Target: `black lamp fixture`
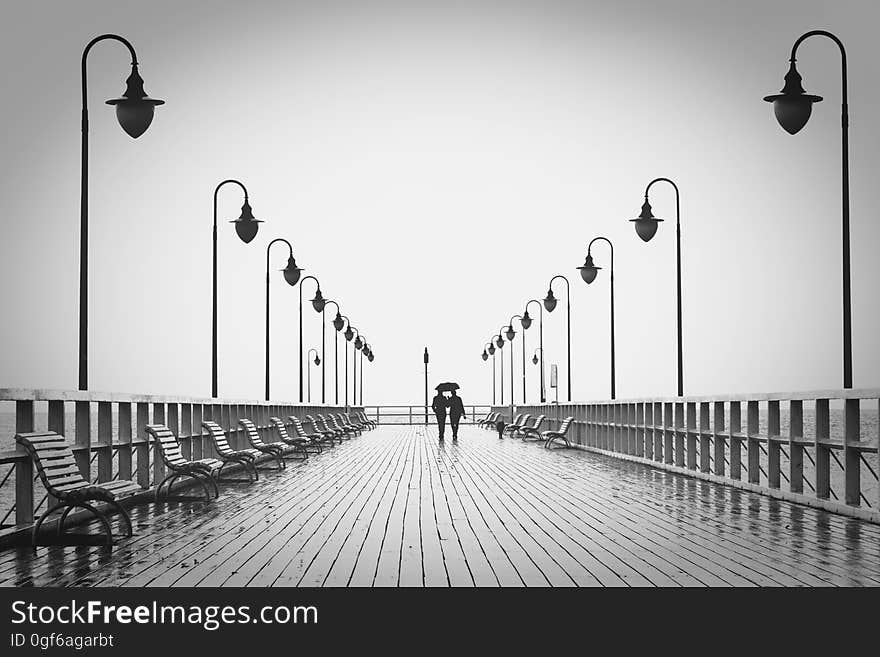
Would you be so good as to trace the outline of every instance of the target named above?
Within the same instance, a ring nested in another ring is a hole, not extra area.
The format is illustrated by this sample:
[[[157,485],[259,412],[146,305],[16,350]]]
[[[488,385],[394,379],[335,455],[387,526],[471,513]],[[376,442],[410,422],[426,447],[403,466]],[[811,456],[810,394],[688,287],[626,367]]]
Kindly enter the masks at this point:
[[[304,356],[303,333],[303,287],[307,280],[311,280],[315,282],[316,286],[316,293],[315,298],[311,300],[314,309],[320,313],[323,309],[326,302],[321,295],[320,287],[320,283],[315,276],[310,275],[302,278],[299,284],[298,317],[299,323],[299,401],[303,402],[303,362]],[[325,389],[325,378],[323,368],[322,371],[322,391],[321,402],[326,404]],[[325,354],[325,323],[322,317],[322,354]],[[318,299],[318,304],[314,303]]]
[[[528,308],[524,312],[520,321],[523,329],[527,330],[531,327],[532,323],[532,319],[528,312]]]
[[[549,284],[547,296],[543,299],[543,304],[548,313],[552,313],[557,306],[558,301],[553,292],[552,285],[557,278],[565,281],[566,289],[566,296],[567,324],[566,328],[567,334],[567,385],[568,401],[570,402],[572,398],[571,363],[571,308],[570,283],[567,277],[558,273],[552,277]]]
[[[487,361],[489,355],[484,347],[483,353],[482,351],[481,357],[483,361]]]
[[[515,329],[514,331],[513,327],[511,323],[507,328],[505,333],[506,337],[509,342],[513,342],[514,339],[516,334]]]
[[[322,295],[320,287],[318,287],[316,291],[315,297],[311,301],[312,305],[315,311],[319,313],[322,312],[326,304],[326,299]]]
[[[334,329],[338,332],[342,331],[345,324],[344,320],[340,312],[337,311],[336,315],[332,323],[333,323]]]
[[[488,344],[487,350],[490,355],[494,355],[496,351],[496,348],[493,342],[491,340]]]
[[[350,325],[346,328],[346,329],[343,335],[344,335],[345,339],[350,342],[354,337],[354,333]]]
[[[651,187],[655,184],[661,182],[668,183],[675,190],[676,206],[676,289],[677,311],[677,393],[679,397],[684,394],[683,377],[683,351],[682,328],[682,286],[680,208],[680,194],[678,186],[669,178],[659,177],[651,181],[646,187],[644,197],[645,199],[640,216],[630,221],[635,223],[636,233],[646,243],[656,234],[658,223],[663,220],[654,217],[648,200]]]
[[[496,337],[495,341],[498,348],[502,349],[504,345],[504,339],[500,331],[499,333]]]
[[[767,96],[763,100],[772,103],[776,119],[785,131],[793,135],[802,129],[810,118],[813,104],[822,100],[820,96],[808,94],[803,89],[801,77],[795,66],[797,51],[802,42],[813,36],[826,37],[835,43],[839,49],[841,61],[841,156],[842,202],[841,213],[842,235],[843,361],[843,388],[852,388],[852,342],[850,236],[850,224],[848,134],[848,91],[847,54],[843,43],[836,35],[824,30],[812,30],[801,35],[794,43],[790,55],[790,67],[781,93]],[[854,504],[860,503],[857,494]]]
[[[227,179],[220,182],[215,188],[213,196],[212,273],[212,397],[216,398],[218,394],[218,357],[217,353],[218,315],[218,250],[217,246],[218,234],[218,198],[220,190],[225,186],[230,184],[238,186],[244,194],[244,200],[240,218],[232,223],[236,223],[236,231],[241,240],[245,243],[251,242],[256,235],[261,222],[254,218],[249,201],[248,191],[243,183],[235,179]],[[285,278],[289,283],[292,277],[299,278],[299,272],[291,252],[288,265],[284,272]]]
[[[534,364],[539,364],[536,355],[540,350],[541,355],[540,359],[541,365],[539,383],[539,397],[540,403],[545,403],[544,373],[543,358],[543,316],[544,308],[541,302],[536,299],[532,299],[527,302],[520,322],[524,330],[530,329],[533,321],[528,311],[530,305],[535,304],[539,311],[539,345],[535,352],[535,356],[533,359]]]
[[[147,130],[153,119],[155,107],[165,102],[161,100],[149,98],[143,88],[143,80],[139,75],[137,57],[132,44],[123,37],[113,34],[103,34],[92,39],[84,48],[81,60],[81,82],[82,96],[81,119],[81,166],[80,245],[79,320],[78,386],[80,390],[88,390],[88,245],[89,223],[88,219],[89,201],[89,140],[87,65],[88,54],[97,43],[106,40],[115,40],[126,47],[131,57],[131,72],[126,82],[126,89],[121,98],[106,101],[108,105],[115,106],[118,121],[123,130],[133,138],[138,138]]]
[[[612,400],[616,399],[615,348],[614,278],[614,252],[613,243],[606,237],[600,236],[591,240],[588,246],[588,252],[585,259],[584,265],[578,268],[585,283],[590,284],[595,280],[601,267],[595,265],[591,253],[592,245],[597,241],[603,241],[608,244],[610,251],[610,332],[610,391]]]
[[[267,402],[270,398],[270,277],[269,272],[271,247],[277,242],[281,242],[287,245],[289,250],[288,264],[282,271],[286,282],[293,287],[299,279],[301,270],[297,266],[294,259],[292,245],[286,239],[280,238],[276,238],[269,242],[266,251],[265,308],[265,398]]]
[[[554,295],[552,289],[549,289],[547,295],[543,300],[543,304],[545,308],[548,312],[553,312],[557,305],[558,301]]]

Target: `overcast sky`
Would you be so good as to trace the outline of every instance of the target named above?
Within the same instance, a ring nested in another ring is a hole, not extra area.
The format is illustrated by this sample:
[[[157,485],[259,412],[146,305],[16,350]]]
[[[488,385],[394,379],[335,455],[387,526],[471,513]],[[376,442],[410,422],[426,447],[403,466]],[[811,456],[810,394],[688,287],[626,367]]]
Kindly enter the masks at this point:
[[[655,176],[673,177],[681,186],[686,394],[838,388],[842,383],[841,349],[839,56],[830,40],[809,40],[799,51],[799,66],[807,91],[824,96],[804,130],[792,138],[777,125],[763,96],[781,89],[792,42],[804,31],[820,27],[838,33],[848,48],[850,70],[854,379],[857,387],[880,387],[877,185],[880,174],[880,94],[875,33],[879,11],[875,1],[787,1],[407,1],[51,2],[5,2],[1,41],[4,134],[0,202],[5,229],[0,245],[3,320],[0,324],[0,386],[74,389],[77,381],[80,54],[91,37],[108,31],[125,35],[136,47],[148,93],[165,101],[148,132],[136,141],[122,132],[105,100],[122,93],[130,62],[122,46],[109,41],[93,49],[89,64],[91,124],[90,383],[93,390],[208,396],[210,392],[211,198],[216,182],[232,176],[247,184],[261,232],[249,246],[239,242],[229,221],[238,217],[242,198],[232,186],[222,192],[220,210],[220,395],[256,399],[262,397],[265,249],[272,237],[291,240],[296,257],[374,347],[377,359],[365,369],[366,403],[418,403],[422,395],[422,349],[431,349],[431,381],[458,379],[467,402],[491,400],[491,368],[479,358],[484,344],[528,299],[544,297],[550,277],[561,272],[572,280],[574,398],[582,400],[608,397],[608,254],[603,244],[595,247],[602,274],[589,288],[578,277],[588,241],[599,233],[615,241],[619,398],[675,394],[674,197],[669,188],[654,187],[654,214],[667,219],[652,242],[641,243],[628,220],[638,215],[646,183]],[[273,398],[289,401],[297,397],[296,292],[281,279],[285,253],[273,250]],[[565,399],[564,285],[559,309],[544,318],[546,361],[559,363]],[[321,346],[319,317],[306,307],[305,348]],[[333,398],[333,329],[328,327],[328,400]],[[520,332],[515,343],[516,400],[521,401]],[[537,368],[527,363],[529,401],[537,396]],[[537,345],[537,321],[527,335],[528,358]]]

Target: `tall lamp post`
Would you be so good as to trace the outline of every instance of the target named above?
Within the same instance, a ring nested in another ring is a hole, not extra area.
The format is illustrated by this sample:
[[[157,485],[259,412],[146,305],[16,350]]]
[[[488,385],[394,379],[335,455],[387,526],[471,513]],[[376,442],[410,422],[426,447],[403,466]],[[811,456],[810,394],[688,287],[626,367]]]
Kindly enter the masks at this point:
[[[781,93],[764,97],[765,101],[773,103],[776,119],[784,130],[793,135],[800,131],[810,118],[813,103],[822,101],[822,97],[806,94],[801,82],[802,79],[796,68],[796,54],[801,43],[812,36],[823,36],[833,41],[839,48],[841,59],[841,119],[842,147],[841,158],[842,180],[842,277],[843,299],[843,388],[852,388],[851,288],[850,275],[850,220],[848,142],[848,105],[847,60],[845,48],[840,39],[832,33],[822,30],[812,30],[801,35],[795,42],[791,50],[789,71],[785,76],[785,83]]]
[[[655,183],[665,182],[672,186],[675,191],[676,203],[676,277],[677,305],[677,371],[678,375],[677,388],[678,397],[684,395],[683,377],[683,351],[682,328],[681,243],[680,214],[680,196],[678,187],[671,179],[661,177],[653,180],[648,184],[645,190],[645,199],[639,217],[629,220],[634,223],[637,234],[645,242],[650,241],[656,233],[659,222],[664,221],[653,215],[648,195],[651,188]]]
[[[513,327],[513,320],[518,318],[522,322],[522,315],[512,315],[506,334],[507,339],[511,342],[511,404],[514,404],[513,383],[514,370],[513,363],[513,343],[516,333]],[[526,378],[525,369],[526,361],[525,338],[525,333],[521,336],[522,350],[522,377],[523,399],[523,404],[526,404]]]
[[[424,386],[425,406],[424,404],[425,412],[425,426],[427,426],[429,422],[428,415],[428,373],[429,355],[428,348],[425,346],[423,355],[424,369]]]
[[[595,265],[591,255],[591,248],[594,242],[600,240],[606,242],[610,248],[610,365],[610,388],[612,401],[616,398],[615,374],[615,323],[614,300],[614,250],[612,242],[607,238],[602,235],[591,240],[588,246],[588,252],[583,266],[578,268],[581,274],[582,279],[588,284],[592,283],[595,279],[601,267]]]
[[[311,403],[310,388],[310,377],[311,363],[313,362],[317,366],[321,365],[322,361],[318,354],[317,350],[311,347],[308,352],[307,359],[309,362],[307,370],[307,397],[308,403]],[[311,355],[313,351],[315,355],[313,360],[312,360]]]
[[[362,406],[363,396],[363,363],[364,349],[367,344],[364,337],[360,333],[354,342],[354,346],[360,353],[359,373],[360,379],[358,384],[359,392],[359,398],[357,391],[355,395],[355,403]],[[358,359],[357,354],[354,358]]]
[[[557,300],[553,292],[552,286],[555,279],[559,278],[565,281],[566,285],[567,315],[567,368],[568,390],[568,401],[570,402],[572,398],[571,371],[571,315],[570,292],[570,283],[567,277],[563,275],[555,275],[550,281],[547,296],[543,299],[544,308],[551,314],[557,305]]]
[[[269,259],[271,247],[277,242],[282,242],[288,246],[289,254],[287,265],[282,271],[286,282],[291,286],[295,286],[299,279],[301,274],[301,269],[296,265],[291,244],[286,239],[280,238],[276,238],[269,243],[266,250],[266,292],[265,296],[266,300],[265,315],[265,399],[267,402],[270,398],[270,288]]]
[[[344,325],[344,323],[338,303],[332,300],[326,300],[324,310],[321,311],[323,316],[327,305],[333,304],[336,309],[336,315],[333,320],[334,330],[334,359],[335,403],[337,406],[339,402],[338,385],[339,381],[338,372],[338,333]],[[322,315],[322,322],[324,320]]]
[[[244,193],[244,201],[239,219],[230,222],[235,224],[237,236],[246,244],[251,242],[257,234],[260,221],[254,218],[249,201],[247,189],[240,181],[233,179],[228,179],[219,183],[215,188],[213,196],[212,271],[212,397],[216,398],[218,394],[218,328],[218,250],[217,246],[218,196],[220,189],[228,184],[238,185]]]
[[[521,321],[523,329],[528,330],[532,324],[533,320],[528,311],[529,306],[533,303],[537,304],[539,311],[539,348],[535,352],[540,351],[540,391],[539,398],[542,405],[545,401],[544,359],[543,348],[543,306],[540,301],[532,298],[526,305]]]
[[[122,97],[106,101],[106,104],[115,106],[118,123],[131,138],[137,138],[147,130],[153,119],[155,107],[165,102],[161,100],[149,98],[143,88],[144,80],[139,76],[137,56],[131,43],[124,38],[114,34],[103,34],[92,39],[84,48],[81,61],[81,80],[82,96],[81,119],[81,191],[80,222],[80,253],[78,386],[80,390],[88,390],[88,258],[89,160],[88,137],[89,133],[87,79],[87,57],[93,46],[104,40],[114,40],[123,44],[128,50],[131,57],[131,72],[126,81],[126,89]]]
[[[354,351],[352,354],[352,403],[356,405],[358,397],[358,384],[357,377],[358,373],[357,362],[357,355]],[[363,344],[362,339],[357,328],[349,325],[349,328],[353,333],[354,338],[353,345],[354,350],[360,350]]]
[[[323,297],[319,286],[315,296],[311,301],[312,306],[315,311],[321,315],[321,358],[322,362],[321,377],[321,399],[322,405],[326,403],[325,369],[326,359],[326,319],[324,311],[328,300]]]
[[[351,328],[349,317],[337,314],[337,319],[341,319],[343,321],[338,322],[334,319],[334,327],[337,332],[342,332],[344,326],[345,328],[343,335],[347,342],[343,344],[345,355],[344,378],[345,395],[344,393],[345,408],[348,409],[349,404],[348,391],[348,350],[347,343],[352,339],[354,334]]]
[[[503,352],[499,358],[500,364],[500,383],[499,387],[500,393],[500,405],[504,406],[504,374],[503,376],[504,365]],[[503,349],[504,341],[503,333],[507,329],[506,325],[499,328],[499,332],[495,338],[495,344],[498,349]]]
[[[304,356],[303,345],[303,314],[302,291],[303,286],[307,280],[313,280],[316,284],[316,295],[311,301],[313,308],[320,313],[323,309],[325,301],[321,295],[320,284],[316,277],[310,275],[302,278],[299,284],[299,384],[299,401],[303,402],[303,360]],[[323,331],[322,333],[322,344],[323,342]]]
[[[488,359],[490,353],[492,356],[492,404],[495,405],[496,395],[495,368],[495,348],[491,341],[484,345],[484,349],[481,355],[481,357],[485,363]]]

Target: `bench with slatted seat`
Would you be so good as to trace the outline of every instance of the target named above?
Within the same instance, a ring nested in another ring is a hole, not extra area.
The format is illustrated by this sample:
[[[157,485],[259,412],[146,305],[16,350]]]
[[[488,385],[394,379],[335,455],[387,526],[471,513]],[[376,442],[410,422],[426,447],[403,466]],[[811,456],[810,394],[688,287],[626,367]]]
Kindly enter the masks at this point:
[[[309,439],[304,437],[292,437],[288,431],[287,427],[281,419],[273,415],[269,420],[278,432],[281,441],[292,449],[294,454],[299,454],[301,458],[308,458],[308,447],[310,443]]]
[[[240,426],[244,429],[251,447],[275,460],[279,470],[287,467],[284,461],[285,442],[278,441],[271,443],[266,443],[261,439],[258,429],[252,420],[244,418],[239,419]]]
[[[477,425],[484,429],[495,429],[495,425],[499,418],[500,413],[496,412],[492,412],[485,418],[477,423]]]
[[[34,525],[32,535],[32,546],[35,551],[40,540],[42,545],[104,545],[111,550],[115,541],[108,517],[108,512],[115,511],[122,517],[126,526],[126,537],[131,537],[133,533],[130,517],[118,501],[144,491],[137,483],[127,480],[121,480],[93,485],[83,477],[76,462],[72,449],[63,436],[54,432],[18,433],[15,438],[32,459],[40,479],[49,495],[55,500],[39,518]],[[84,509],[96,517],[102,524],[105,534],[64,533],[64,524],[70,513],[78,508]],[[48,516],[59,510],[63,510],[53,537],[39,537],[40,529]],[[105,511],[96,507],[102,503],[110,508]]]
[[[493,414],[492,412],[488,412],[483,418],[476,420],[474,424],[479,427],[480,427],[484,426],[486,422],[490,421],[491,418]]]
[[[361,433],[372,429],[372,427],[364,423],[358,418],[354,417],[350,414],[338,413],[336,415],[342,425],[346,425],[355,426]]]
[[[233,464],[241,465],[247,474],[248,482],[258,480],[259,476],[256,467],[256,461],[262,454],[258,449],[235,450],[229,444],[226,434],[220,425],[213,421],[202,421],[202,427],[207,429],[214,445],[216,453],[223,464],[217,474],[217,479],[220,480],[223,469]],[[244,481],[233,479],[227,479],[227,481]]]
[[[504,426],[503,433],[513,437],[519,429],[526,425],[532,414],[521,414],[516,417],[514,423]]]
[[[316,452],[320,453],[325,445],[330,447],[334,447],[336,443],[332,436],[316,431],[311,432],[306,430],[304,424],[301,419],[294,416],[288,416],[288,422],[293,426],[296,437],[304,438],[309,441],[309,448]]]
[[[359,419],[362,423],[371,429],[377,428],[377,422],[368,418],[368,416],[362,411],[357,411],[354,416]]]
[[[156,502],[210,500],[212,496],[216,499],[220,495],[215,478],[223,464],[222,460],[210,458],[195,460],[188,460],[183,455],[177,438],[167,426],[156,424],[152,424],[145,427],[146,432],[153,440],[155,446],[165,466],[169,472],[156,488],[155,493]],[[171,495],[172,486],[182,477],[187,477],[199,483],[206,497]]]
[[[557,430],[550,430],[542,432],[541,436],[544,441],[544,448],[550,448],[555,441],[564,441],[566,448],[570,448],[571,444],[567,436],[567,432],[574,418],[570,416],[565,419]]]
[[[346,431],[354,433],[354,435],[361,435],[364,429],[360,424],[356,424],[345,418],[342,413],[338,413],[329,415],[334,421],[335,425]]]
[[[317,414],[316,417],[323,422],[325,426],[332,430],[340,431],[343,439],[348,439],[359,434],[358,430],[353,427],[344,427],[331,415],[327,415]]]
[[[331,437],[335,441],[342,443],[345,436],[344,432],[338,429],[334,429],[328,426],[321,416],[305,415],[307,421],[311,424],[315,431],[326,437]]]
[[[523,425],[517,429],[516,434],[524,441],[533,438],[537,440],[542,440],[540,430],[547,415],[541,414],[533,421],[532,425],[527,426]]]

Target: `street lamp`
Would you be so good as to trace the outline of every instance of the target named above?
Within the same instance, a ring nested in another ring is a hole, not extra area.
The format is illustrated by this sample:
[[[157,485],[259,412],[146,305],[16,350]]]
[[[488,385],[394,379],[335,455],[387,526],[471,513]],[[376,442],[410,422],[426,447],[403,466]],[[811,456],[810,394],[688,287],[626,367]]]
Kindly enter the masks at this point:
[[[226,179],[219,183],[215,188],[213,196],[212,269],[212,397],[216,398],[218,394],[218,338],[218,250],[217,246],[218,198],[220,189],[229,183],[240,187],[244,195],[244,201],[239,219],[232,221],[236,226],[236,232],[241,240],[246,244],[252,241],[256,235],[261,221],[254,218],[251,207],[249,203],[248,192],[243,183],[234,179]]]
[[[88,209],[89,175],[88,140],[89,130],[87,92],[87,58],[92,47],[103,40],[114,40],[124,44],[131,56],[131,72],[126,81],[126,89],[121,98],[106,101],[107,104],[115,106],[118,123],[131,138],[137,138],[146,131],[152,121],[155,107],[165,102],[161,100],[149,98],[143,88],[144,81],[139,75],[137,57],[133,46],[123,37],[113,34],[105,34],[92,39],[83,50],[81,62],[81,79],[82,97],[81,120],[81,196],[80,219],[80,270],[79,293],[79,357],[78,386],[80,390],[88,390]]]
[[[500,383],[499,387],[500,391],[500,405],[504,406],[504,383],[503,368],[504,364],[503,353],[500,359]],[[506,331],[508,327],[503,325],[499,330],[499,332],[495,337],[495,343],[498,349],[503,349],[504,343],[504,339],[502,332]]]
[[[512,344],[516,333],[513,328],[512,324],[514,319],[518,319],[522,322],[522,315],[512,315],[506,336],[511,343],[511,403],[514,404],[513,383],[513,351]],[[525,374],[526,364],[525,334],[521,335],[522,351],[522,376],[523,398],[523,404],[526,404],[526,372]]]
[[[570,281],[563,275],[555,275],[550,281],[547,296],[543,299],[544,308],[551,314],[557,305],[557,300],[553,292],[552,286],[555,279],[559,278],[565,281],[566,285],[567,309],[567,367],[568,389],[568,402],[572,400],[571,393],[572,388],[571,383],[571,315],[570,292]]]
[[[363,336],[359,334],[354,343],[354,348],[360,351],[359,378],[360,376],[359,385],[359,401],[357,401],[358,395],[355,395],[356,403],[363,405],[363,358],[368,346]]]
[[[540,392],[539,396],[541,404],[545,402],[544,360],[543,353],[543,316],[544,308],[540,301],[533,299],[527,302],[521,321],[522,328],[527,330],[531,327],[533,320],[529,314],[528,309],[532,303],[537,304],[539,311],[539,350],[541,354],[540,360],[541,364],[540,371]]]
[[[337,406],[339,401],[338,388],[338,333],[344,325],[344,321],[340,313],[339,305],[335,301],[327,299],[322,308],[322,322],[326,324],[325,316],[326,306],[333,304],[336,309],[336,315],[332,323],[335,329],[334,336],[334,369],[335,391],[335,403]]]
[[[594,264],[591,254],[591,250],[592,244],[598,240],[606,242],[609,246],[611,251],[610,264],[610,338],[611,342],[610,349],[610,373],[611,379],[610,383],[611,397],[612,401],[616,398],[615,375],[615,323],[614,300],[614,251],[612,242],[606,237],[600,236],[592,239],[588,246],[588,253],[585,259],[584,265],[578,268],[581,274],[582,279],[588,284],[592,283],[595,279],[601,267]]]
[[[346,327],[343,335],[347,342],[352,340],[354,334],[351,327],[349,318],[337,312],[337,317],[334,321],[334,327],[338,333],[341,332],[344,326]],[[347,409],[349,405],[348,400],[348,351],[347,344],[344,344],[345,360],[344,385],[345,383],[345,408]],[[338,323],[337,320],[343,320]]]
[[[319,313],[322,313],[326,302],[321,293],[319,280],[315,277],[311,275],[302,278],[299,287],[299,397],[299,401],[303,402],[303,386],[302,388],[303,360],[304,355],[303,346],[303,309],[302,290],[304,283],[308,280],[313,280],[316,284],[316,293],[314,298],[310,300],[314,310]],[[325,324],[322,316],[322,360],[325,356]],[[326,403],[325,394],[324,370],[322,367],[322,403]]]
[[[308,356],[309,364],[307,368],[307,399],[308,403],[311,403],[310,390],[310,379],[311,361],[317,366],[321,364],[321,360],[316,349],[312,348],[308,352]],[[315,354],[313,362],[311,359],[311,355],[313,351]]]
[[[496,396],[495,364],[495,348],[491,341],[484,345],[484,349],[481,356],[484,362],[488,360],[490,353],[492,357],[492,387],[493,397],[492,395],[493,405],[495,404]]]
[[[831,40],[838,46],[841,57],[841,77],[842,83],[841,108],[842,154],[841,160],[842,176],[842,276],[843,298],[843,388],[852,388],[851,288],[850,273],[850,225],[848,139],[848,105],[847,60],[844,44],[832,33],[822,30],[813,30],[802,35],[795,42],[792,48],[790,58],[790,68],[785,77],[785,84],[780,94],[767,96],[763,100],[773,103],[775,115],[782,128],[790,134],[796,134],[807,122],[811,114],[813,103],[822,101],[821,97],[805,93],[795,64],[797,51],[801,43],[811,36],[824,36]]]
[[[277,242],[282,242],[288,246],[289,254],[287,266],[282,270],[285,280],[290,286],[294,286],[299,279],[302,271],[296,264],[293,254],[292,246],[286,239],[280,238],[276,238],[269,243],[266,250],[266,292],[265,329],[265,399],[267,402],[270,398],[270,291],[269,258],[271,247]]]
[[[356,406],[358,398],[358,382],[357,378],[358,374],[357,359],[357,354],[353,352],[352,355],[352,401]],[[359,331],[356,327],[349,325],[349,328],[352,332],[354,338],[353,343],[354,350],[360,350],[363,344]],[[348,337],[348,332],[345,337],[350,341],[351,341]]]
[[[676,246],[677,280],[676,284],[677,296],[677,344],[678,396],[683,396],[683,357],[682,334],[681,253],[680,206],[680,198],[678,186],[670,179],[661,177],[651,181],[645,189],[645,200],[639,217],[629,220],[635,224],[637,234],[643,241],[648,242],[656,233],[658,224],[662,219],[654,217],[648,195],[651,188],[655,183],[665,182],[672,186],[675,191],[676,201]]]

